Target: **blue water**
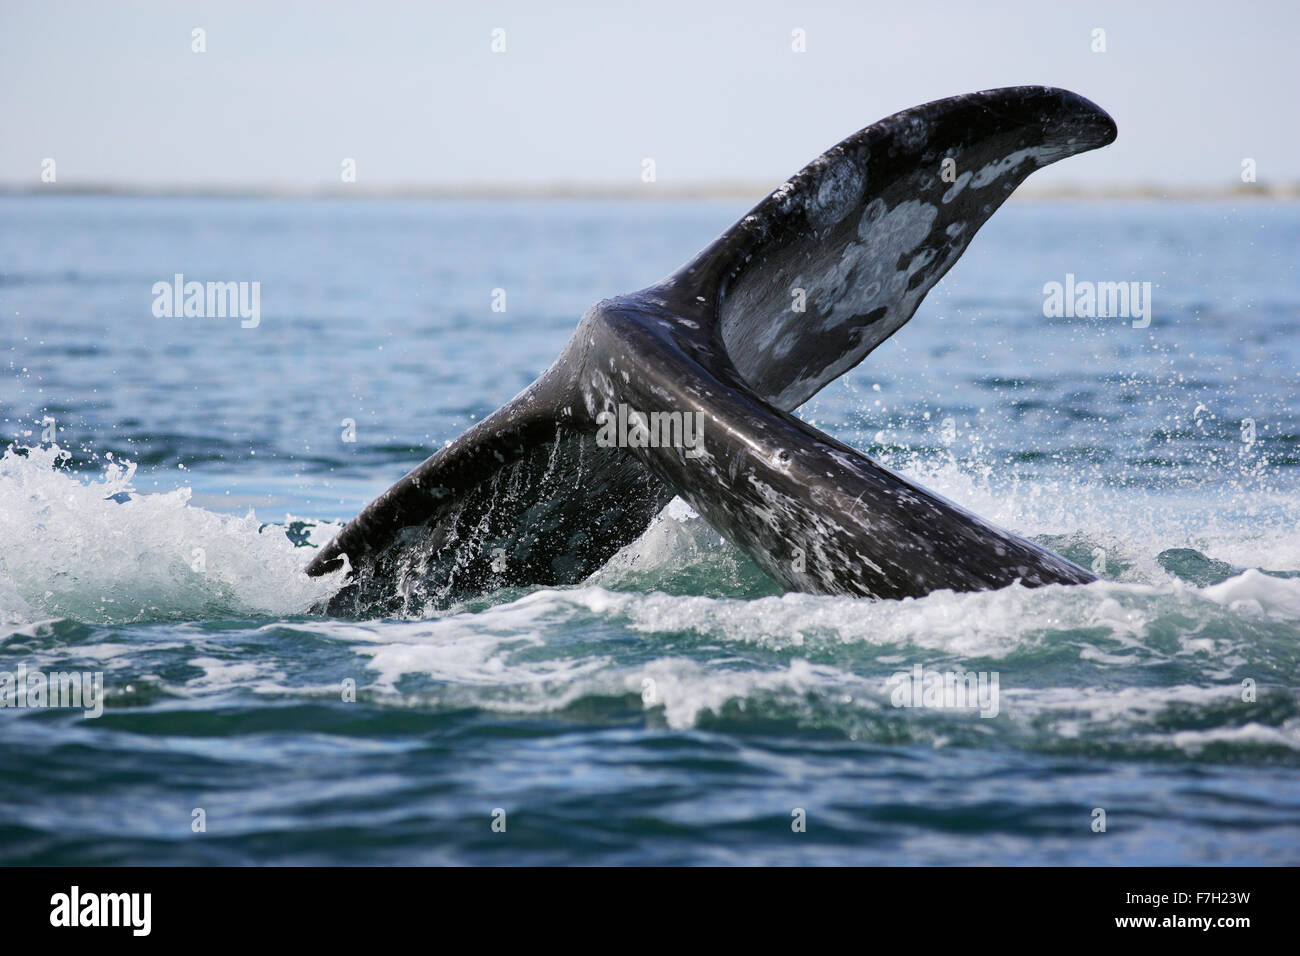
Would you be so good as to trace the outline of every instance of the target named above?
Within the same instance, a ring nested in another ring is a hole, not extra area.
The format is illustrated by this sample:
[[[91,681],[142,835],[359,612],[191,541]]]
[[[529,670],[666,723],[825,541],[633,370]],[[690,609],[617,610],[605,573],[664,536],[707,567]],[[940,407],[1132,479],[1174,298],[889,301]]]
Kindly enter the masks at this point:
[[[743,203],[390,202],[8,197],[0,211],[0,671],[102,671],[107,699],[97,720],[70,709],[0,709],[0,863],[671,863],[1067,864],[1300,863],[1300,274],[1300,206],[1276,204],[1012,204],[997,214],[907,327],[799,414],[958,503],[1100,571],[1099,584],[882,601],[784,594],[678,501],[645,536],[580,587],[502,592],[413,620],[336,621],[309,610],[337,584],[301,574],[316,547],[403,472],[524,387],[556,355],[589,303],[667,275],[746,210]],[[261,282],[261,321],[154,318],[152,286],[178,273],[192,280]],[[1043,283],[1076,279],[1153,283],[1152,320],[1044,318]],[[999,713],[892,706],[890,676],[915,667],[997,674]],[[506,290],[506,312],[491,310],[493,289]]]

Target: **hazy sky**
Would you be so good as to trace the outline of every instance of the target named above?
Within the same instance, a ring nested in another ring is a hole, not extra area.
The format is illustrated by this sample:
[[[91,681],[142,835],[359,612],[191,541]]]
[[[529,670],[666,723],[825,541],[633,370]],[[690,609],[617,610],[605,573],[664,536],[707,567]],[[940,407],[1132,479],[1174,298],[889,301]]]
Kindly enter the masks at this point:
[[[1039,173],[1035,183],[1237,185],[1243,158],[1255,158],[1260,182],[1300,179],[1300,2],[1122,2],[784,3],[764,0],[566,4],[551,12],[544,3],[250,2],[85,2],[0,0],[0,184],[38,183],[43,158],[55,158],[59,184],[314,186],[339,182],[342,159],[356,158],[358,182],[369,185],[562,182],[639,183],[643,158],[654,158],[660,184],[729,180],[777,182],[854,130],[899,109],[948,95],[1004,85],[1051,84],[1078,91],[1112,112],[1120,131],[1115,145]],[[206,53],[192,53],[192,29],[206,30]],[[505,30],[506,53],[491,52],[493,28]],[[1094,28],[1105,29],[1106,52],[1091,52]],[[794,29],[806,30],[806,53],[792,52]]]

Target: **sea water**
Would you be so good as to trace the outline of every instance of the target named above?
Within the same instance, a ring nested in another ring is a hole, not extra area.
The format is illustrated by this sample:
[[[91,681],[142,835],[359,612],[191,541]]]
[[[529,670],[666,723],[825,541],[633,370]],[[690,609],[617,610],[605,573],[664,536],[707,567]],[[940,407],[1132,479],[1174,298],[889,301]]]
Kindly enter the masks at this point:
[[[1098,571],[1099,583],[884,601],[784,593],[679,501],[593,578],[574,587],[507,590],[405,620],[333,620],[310,611],[339,584],[301,573],[317,547],[404,472],[515,394],[550,363],[592,301],[645,286],[674,270],[746,210],[736,202],[197,200],[42,196],[0,200],[0,672],[102,674],[102,716],[68,706],[0,707],[0,863],[1300,864],[1300,205],[1013,202],[994,217],[907,327],[798,412],[820,428],[961,505]],[[153,287],[179,274],[198,282],[259,283],[260,319],[155,315]],[[1060,315],[1044,289],[1070,281],[1149,284],[1149,317]],[[926,676],[981,675],[995,709],[902,690]]]

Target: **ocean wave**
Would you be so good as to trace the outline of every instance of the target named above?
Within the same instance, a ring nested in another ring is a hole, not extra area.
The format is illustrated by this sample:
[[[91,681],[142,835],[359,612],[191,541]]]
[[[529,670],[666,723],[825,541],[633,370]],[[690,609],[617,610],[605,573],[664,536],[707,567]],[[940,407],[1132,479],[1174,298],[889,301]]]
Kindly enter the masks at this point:
[[[241,517],[220,514],[190,505],[190,489],[142,494],[133,487],[136,464],[106,459],[99,475],[87,479],[62,467],[68,454],[56,446],[30,448],[9,447],[0,460],[0,586],[0,626],[15,629],[43,619],[63,618],[102,624],[251,615],[285,616],[303,613],[338,589],[342,573],[314,580],[302,573],[311,552],[294,547],[283,526],[265,525],[250,512]],[[327,537],[336,529],[311,522],[309,532]]]

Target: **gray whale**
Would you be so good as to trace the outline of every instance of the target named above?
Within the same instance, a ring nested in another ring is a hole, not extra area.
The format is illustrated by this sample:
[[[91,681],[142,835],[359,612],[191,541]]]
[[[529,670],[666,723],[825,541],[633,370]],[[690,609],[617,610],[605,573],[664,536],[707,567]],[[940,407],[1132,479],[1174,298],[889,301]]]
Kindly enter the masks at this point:
[[[404,476],[344,527],[307,568],[315,576],[350,565],[349,581],[327,606],[335,614],[411,614],[504,587],[577,584],[641,534],[675,494],[786,589],[887,598],[920,596],[939,589],[970,590],[1092,581],[1092,574],[1038,545],[991,525],[799,420],[791,411],[854,366],[911,318],[925,295],[959,258],[979,228],[1030,173],[1044,165],[1113,142],[1116,126],[1101,108],[1070,91],[1019,86],[958,96],[899,112],[850,136],[802,169],[676,273],[639,292],[603,300],[589,309],[559,357],[529,388]],[[661,422],[688,419],[700,423],[699,443],[646,441],[646,428],[626,429],[628,409]],[[620,413],[626,442],[598,441],[603,426]]]

